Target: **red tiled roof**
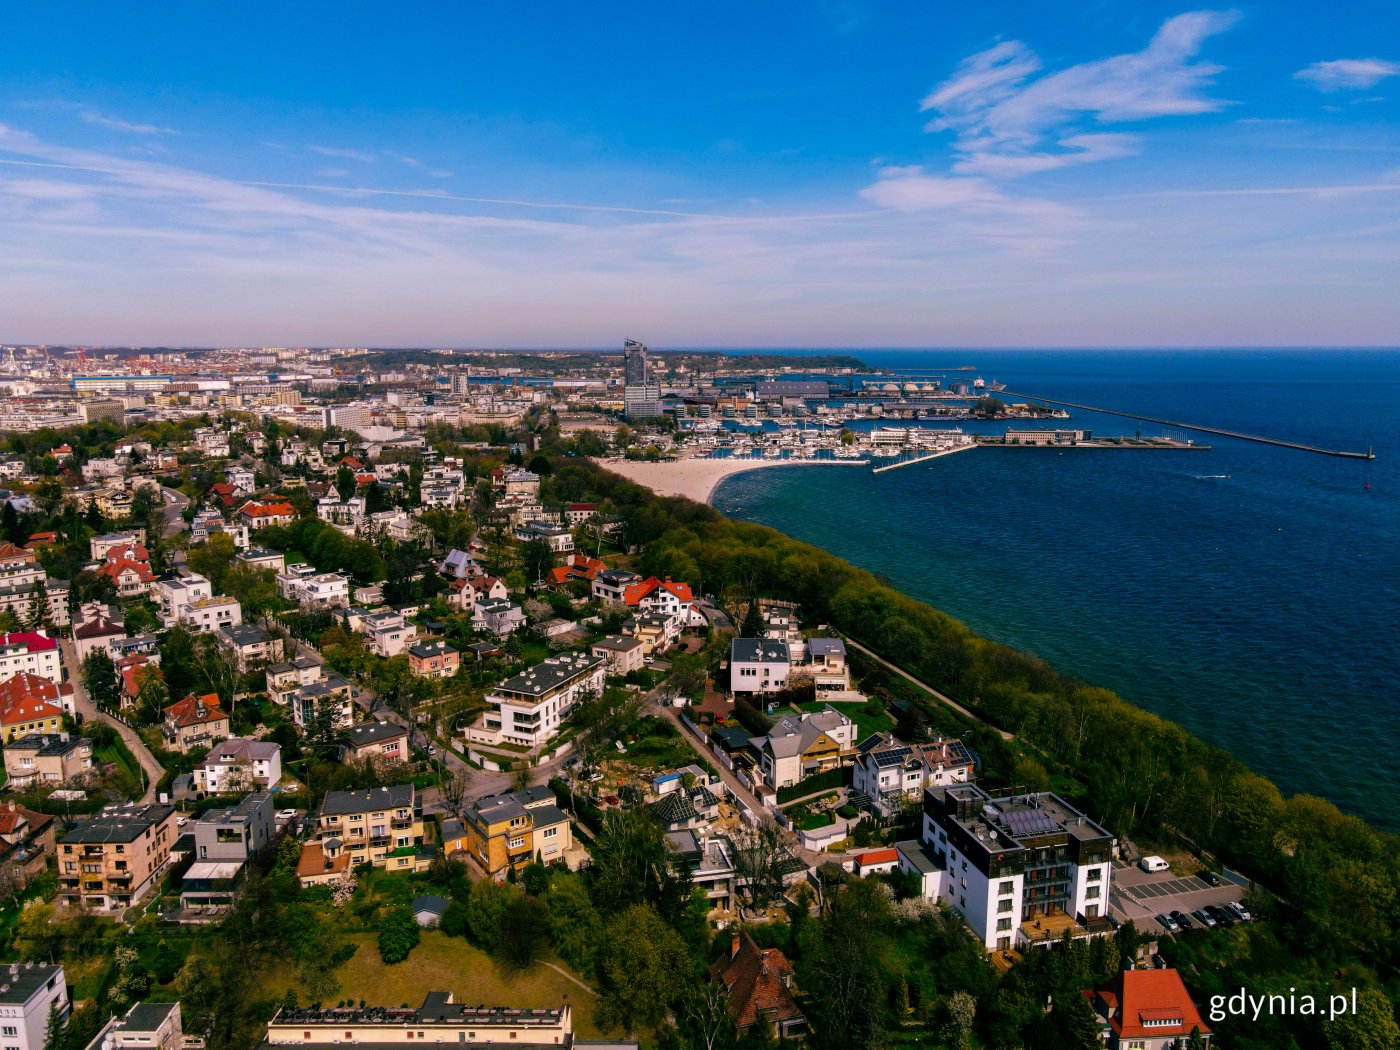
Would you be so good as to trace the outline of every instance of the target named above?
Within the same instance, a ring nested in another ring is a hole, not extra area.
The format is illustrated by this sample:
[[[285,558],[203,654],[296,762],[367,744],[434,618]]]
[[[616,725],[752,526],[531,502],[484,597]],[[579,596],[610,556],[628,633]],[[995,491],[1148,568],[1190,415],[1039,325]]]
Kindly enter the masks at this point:
[[[125,572],[129,570],[135,572],[140,582],[147,583],[151,582],[154,577],[149,565],[143,562],[129,559],[122,559],[114,561],[109,561],[97,570],[98,574],[106,576],[115,581]]]
[[[150,678],[163,678],[163,673],[159,667],[148,663],[146,656],[132,658],[130,663],[124,663],[120,670],[124,695],[134,698],[139,694],[141,689]]]
[[[596,511],[600,505],[593,503],[570,503],[568,509],[575,511]]]
[[[651,577],[641,582],[627,587],[624,592],[624,603],[630,606],[635,606],[658,590],[664,590],[674,595],[684,604],[692,603],[693,597],[689,584],[674,582],[668,578],[664,581]]]
[[[31,563],[35,558],[33,551],[21,548],[12,543],[4,542],[0,547],[0,561],[20,560]]]
[[[141,543],[128,542],[115,545],[107,550],[104,556],[105,560],[109,562],[121,559],[149,562],[149,554],[147,548]]]
[[[15,725],[63,715],[60,688],[50,681],[28,672],[21,672],[0,683],[0,724]]]
[[[480,576],[467,581],[468,585],[475,590],[485,593],[490,591],[494,585],[501,582],[499,578],[490,576]]]
[[[29,652],[51,651],[58,649],[58,641],[39,632],[14,632],[0,635],[0,646],[19,645],[24,645]]]
[[[339,464],[356,470],[364,468],[364,463],[357,458],[352,456],[344,456],[339,462]]]
[[[731,1012],[739,1029],[743,1030],[762,1020],[771,1023],[800,1020],[804,1017],[788,985],[793,971],[782,952],[776,949],[758,949],[748,932],[737,933],[739,943],[729,956],[718,961],[711,967],[711,979],[721,980],[728,992]]]
[[[1189,1036],[1193,1028],[1199,1028],[1204,1036],[1212,1031],[1203,1021],[1177,971],[1173,969],[1125,970],[1116,978],[1107,995],[1100,993],[1106,1000],[1115,993],[1120,1007],[1110,1020],[1111,1026],[1121,1039]],[[1160,1022],[1175,1020],[1181,1023],[1165,1024]],[[1149,1027],[1147,1021],[1157,1022]]]
[[[282,502],[267,504],[260,504],[253,501],[243,504],[240,513],[253,517],[276,516],[296,516],[296,510],[288,503]]]
[[[867,867],[890,863],[897,863],[899,856],[898,851],[893,848],[880,849],[868,851],[859,855],[854,860],[859,867]]]
[[[179,727],[187,727],[227,719],[227,715],[222,709],[217,694],[207,694],[202,696],[190,695],[164,709],[165,717]]]
[[[209,492],[214,493],[223,497],[229,497],[237,491],[234,485],[228,482],[221,482],[210,485]]]

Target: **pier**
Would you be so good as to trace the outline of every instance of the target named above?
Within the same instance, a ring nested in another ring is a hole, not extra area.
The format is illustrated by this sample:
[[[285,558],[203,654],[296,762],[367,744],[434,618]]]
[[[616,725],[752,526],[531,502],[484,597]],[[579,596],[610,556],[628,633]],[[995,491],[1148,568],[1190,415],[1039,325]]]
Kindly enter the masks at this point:
[[[1138,414],[1055,400],[1007,391],[1006,395],[1084,411],[1094,412],[1238,439],[1253,442],[1341,458],[1371,460],[1375,458],[1373,450],[1369,449],[1365,452],[1356,452],[1328,449],[1295,442],[1170,420]]]
[[[872,471],[872,475],[888,471],[969,450],[979,446],[971,443],[965,445],[916,454],[913,458],[900,458],[895,462],[876,467]]]

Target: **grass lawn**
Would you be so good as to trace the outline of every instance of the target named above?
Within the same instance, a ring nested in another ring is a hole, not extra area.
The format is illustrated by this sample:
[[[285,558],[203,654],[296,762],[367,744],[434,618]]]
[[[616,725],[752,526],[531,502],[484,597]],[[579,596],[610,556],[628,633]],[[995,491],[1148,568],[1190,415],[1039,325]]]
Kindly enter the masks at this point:
[[[335,972],[342,986],[334,997],[378,1006],[420,1005],[427,990],[453,991],[458,1002],[528,1008],[559,1007],[566,999],[572,1008],[575,1033],[587,1039],[601,1036],[594,1022],[595,1000],[591,994],[541,962],[523,974],[512,976],[502,973],[490,957],[461,938],[453,938],[434,930],[423,930],[421,941],[406,962],[390,966],[383,965],[377,950],[377,935],[368,933],[350,934],[348,940],[359,947],[353,956]],[[262,986],[280,1000],[288,989],[298,985],[295,969],[279,963],[266,973]],[[305,1001],[305,990],[297,987],[298,995]],[[562,967],[556,958],[548,960]]]
[[[800,830],[811,831],[829,826],[835,823],[835,819],[832,813],[828,812],[803,814],[796,822]]]

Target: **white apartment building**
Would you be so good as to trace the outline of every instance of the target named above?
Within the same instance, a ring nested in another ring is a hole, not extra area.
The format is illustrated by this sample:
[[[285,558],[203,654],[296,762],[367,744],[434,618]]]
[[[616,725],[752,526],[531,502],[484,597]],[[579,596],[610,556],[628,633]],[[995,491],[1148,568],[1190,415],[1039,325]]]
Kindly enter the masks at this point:
[[[1074,918],[1078,934],[1112,932],[1106,921],[1111,880],[1113,835],[1051,792],[996,798],[973,783],[925,791],[922,845],[934,863],[932,877],[925,879],[925,896],[938,897],[959,914],[989,950],[1008,950],[1046,941],[1039,919],[1063,913]]]
[[[280,596],[307,608],[323,608],[349,605],[351,578],[344,574],[332,572],[319,573],[311,566],[304,563],[297,563],[288,567],[277,575],[277,583]]]
[[[531,668],[500,683],[485,699],[494,707],[467,731],[468,738],[483,743],[505,742],[531,747],[548,742],[557,734],[565,717],[582,697],[600,694],[604,686],[607,670],[604,658],[582,653],[564,653],[550,658]]]
[[[735,638],[731,643],[730,666],[731,690],[736,694],[747,694],[776,692],[787,688],[791,669],[790,649],[786,643],[769,639],[757,639]]]
[[[416,626],[407,622],[401,614],[392,612],[366,614],[362,619],[361,630],[366,636],[373,651],[382,657],[389,658],[406,651],[417,636]]]
[[[177,575],[173,574],[156,579],[151,585],[152,597],[157,605],[163,626],[168,629],[178,620],[180,608],[213,596],[212,586],[209,580],[199,574],[189,572]]]
[[[56,685],[62,683],[62,671],[58,641],[42,631],[32,632],[0,633],[0,682],[22,672],[26,672],[51,681]]]
[[[236,627],[242,624],[241,604],[234,597],[219,595],[194,601],[178,607],[175,619],[189,630],[196,633],[214,633],[226,628]]]
[[[67,1019],[70,1009],[66,979],[62,965],[27,963],[11,963],[0,968],[0,1045],[6,1050],[45,1050],[46,1030],[51,1010],[57,1008],[60,1018]]]

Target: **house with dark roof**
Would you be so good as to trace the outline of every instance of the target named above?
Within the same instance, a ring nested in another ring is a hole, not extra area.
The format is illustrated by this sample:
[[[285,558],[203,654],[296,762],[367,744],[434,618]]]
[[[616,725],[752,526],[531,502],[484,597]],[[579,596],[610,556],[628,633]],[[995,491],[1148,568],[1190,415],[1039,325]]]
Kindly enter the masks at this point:
[[[100,912],[126,909],[158,884],[176,837],[176,812],[172,806],[127,804],[76,823],[59,844],[58,895],[65,905],[81,905]]]
[[[1083,991],[1106,1030],[1105,1046],[1110,1050],[1173,1050],[1186,1045],[1193,1033],[1199,1033],[1203,1047],[1209,1047],[1212,1031],[1205,1023],[1176,969],[1154,969],[1121,970],[1106,988]]]
[[[379,720],[355,724],[345,731],[345,742],[341,752],[341,760],[346,763],[369,762],[390,765],[406,761],[409,757],[408,731],[405,727],[388,721]]]
[[[469,806],[464,815],[465,838],[462,847],[474,857],[491,877],[501,877],[510,869],[519,871],[536,859],[548,864],[561,857],[573,845],[569,817],[560,810],[553,792],[547,786],[537,785],[525,790],[478,799]]]
[[[335,870],[338,859],[348,856],[350,865],[368,864],[391,871],[425,871],[435,855],[434,849],[425,847],[421,797],[417,796],[412,783],[363,790],[327,792],[318,813],[314,840],[303,847],[302,863],[314,869],[314,863],[308,862],[308,851],[315,847],[324,866],[320,872],[311,870],[312,879],[302,876],[303,886],[326,880],[325,873]]]
[[[730,951],[710,967],[710,980],[722,982],[727,994],[730,1012],[740,1035],[757,1025],[769,1025],[776,1037],[790,1038],[808,1031],[807,1021],[795,998],[792,967],[780,949],[759,949],[748,932],[736,930],[731,933]]]
[[[126,637],[126,631],[123,624],[109,619],[104,615],[99,615],[73,627],[72,631],[77,659],[80,665],[92,651],[105,648],[111,656],[112,644]]]
[[[876,813],[886,817],[893,816],[906,801],[920,799],[925,788],[969,782],[974,779],[975,761],[971,752],[959,740],[939,738],[930,744],[905,744],[886,731],[872,735],[859,743],[853,765],[853,790],[866,796]]]
[[[729,665],[731,691],[737,694],[758,694],[781,691],[787,688],[792,664],[788,643],[764,638],[734,638],[731,642]]]
[[[60,732],[48,734],[32,734],[9,740],[4,749],[4,763],[9,787],[18,790],[34,785],[58,787],[85,775],[93,769],[93,749],[90,739]]]

